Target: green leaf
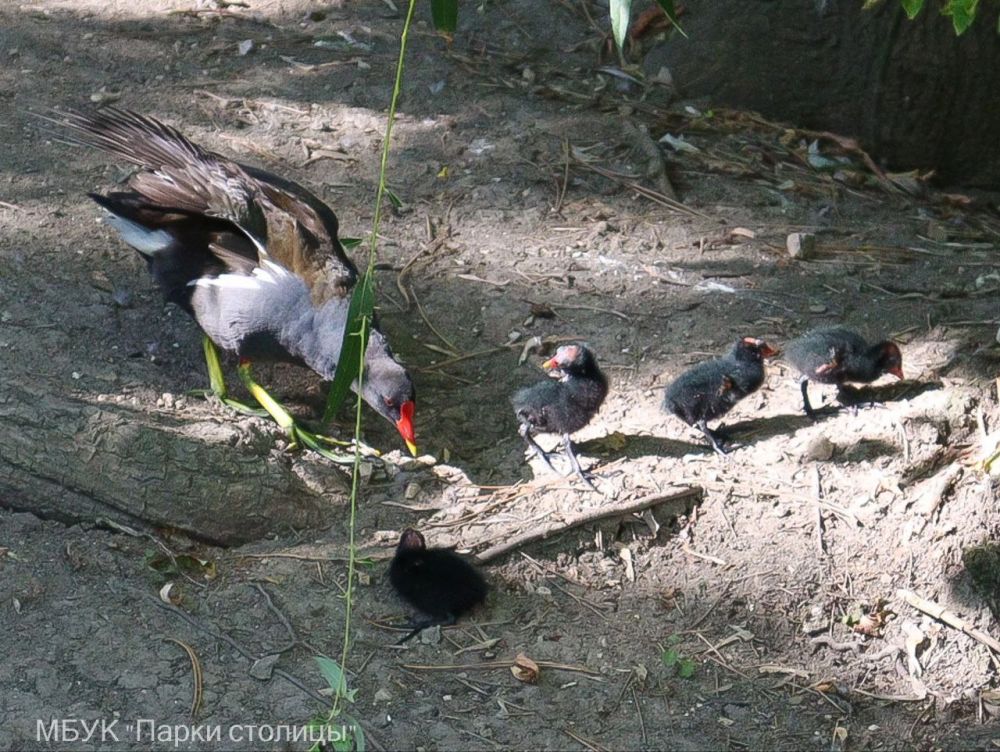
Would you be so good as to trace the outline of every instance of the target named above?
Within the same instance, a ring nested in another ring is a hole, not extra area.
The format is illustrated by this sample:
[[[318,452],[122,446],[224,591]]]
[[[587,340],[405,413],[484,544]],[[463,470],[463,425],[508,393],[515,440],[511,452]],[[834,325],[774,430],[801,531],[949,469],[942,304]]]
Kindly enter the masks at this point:
[[[346,679],[340,665],[334,660],[321,656],[316,656],[315,658],[323,675],[331,689],[339,696],[345,696],[347,691],[346,683]]]
[[[948,0],[945,6],[941,9],[941,13],[952,18],[953,25],[956,35],[960,35],[966,31],[975,19],[978,4],[978,0]]]
[[[697,665],[693,660],[686,658],[680,661],[678,669],[678,677],[686,679],[692,677],[696,671]]]
[[[354,748],[356,752],[365,752],[366,746],[364,732],[360,724],[356,719],[348,715],[344,717],[349,721],[354,739]]]
[[[668,636],[666,641],[668,645],[672,645],[671,646],[679,644],[682,640],[681,636],[676,634],[672,634]]]
[[[341,244],[345,250],[349,250],[358,246],[363,242],[361,238],[355,238],[351,237],[345,238],[343,237],[339,239]]]
[[[914,20],[921,11],[924,5],[924,0],[901,0],[901,4],[909,20]]]
[[[623,50],[624,42],[629,23],[631,6],[631,0],[610,0],[609,7],[613,34],[619,50]]]
[[[404,202],[400,199],[398,195],[389,188],[385,187],[384,191],[386,196],[394,208],[398,210],[404,207]]]
[[[339,409],[360,372],[362,353],[366,350],[369,326],[374,308],[374,296],[373,283],[370,275],[366,273],[358,283],[353,292],[349,306],[346,326],[334,378],[329,391],[324,416],[324,422],[330,421]]]
[[[661,653],[661,662],[667,667],[671,667],[678,663],[680,658],[679,653],[676,648],[669,648]]]
[[[673,0],[656,0],[658,4],[672,24],[683,37],[688,38],[688,36],[681,27],[678,22],[675,8],[675,4]]]
[[[458,0],[431,0],[432,20],[436,30],[448,34],[452,34],[457,30],[458,10]]]

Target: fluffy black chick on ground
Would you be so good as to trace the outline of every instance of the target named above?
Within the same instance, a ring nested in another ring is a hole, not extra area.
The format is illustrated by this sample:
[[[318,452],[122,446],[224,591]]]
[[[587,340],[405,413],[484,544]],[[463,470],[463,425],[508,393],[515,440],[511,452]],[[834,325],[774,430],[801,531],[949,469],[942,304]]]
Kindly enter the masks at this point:
[[[411,620],[412,630],[397,643],[402,644],[426,628],[437,625],[452,625],[460,617],[484,601],[489,589],[485,579],[473,565],[451,550],[438,548],[427,548],[424,537],[415,529],[406,529],[402,534],[389,569],[390,583],[400,597],[422,613],[422,617]]]
[[[871,344],[860,334],[844,327],[817,328],[786,345],[784,356],[801,374],[800,383],[805,413],[815,420],[816,414],[808,397],[808,381],[842,386],[847,382],[871,383],[884,374],[891,374],[899,379],[903,379],[901,352],[897,344],[888,340]]]
[[[696,427],[706,436],[715,452],[721,455],[726,454],[720,429],[712,430],[707,427],[707,422],[727,414],[738,401],[760,388],[765,378],[764,359],[776,355],[777,351],[760,338],[744,337],[735,343],[730,352],[723,357],[700,363],[685,371],[666,387],[663,408],[689,425]]]
[[[538,455],[549,469],[555,472],[548,455],[532,437],[537,433],[549,433],[562,435],[564,452],[574,471],[591,490],[597,490],[582,469],[572,447],[571,434],[585,427],[597,413],[608,392],[608,381],[600,369],[592,351],[581,342],[560,346],[554,356],[542,364],[543,369],[550,371],[553,377],[517,391],[511,401],[520,426],[519,432],[533,452]]]

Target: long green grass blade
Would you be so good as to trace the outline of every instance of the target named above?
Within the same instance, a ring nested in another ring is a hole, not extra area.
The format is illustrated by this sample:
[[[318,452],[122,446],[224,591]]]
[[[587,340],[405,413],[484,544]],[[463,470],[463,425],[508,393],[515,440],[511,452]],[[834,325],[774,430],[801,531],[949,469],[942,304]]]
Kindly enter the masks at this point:
[[[336,371],[328,394],[323,423],[330,422],[343,403],[354,382],[362,379],[361,364],[366,349],[369,326],[374,308],[374,292],[370,270],[366,272],[354,289],[349,306],[343,341]]]
[[[623,49],[625,38],[629,23],[631,7],[631,0],[610,0],[609,8],[614,38],[619,50]]]
[[[431,0],[432,20],[436,30],[447,34],[451,34],[455,32],[457,28],[458,12],[458,0]]]
[[[656,0],[657,3],[663,11],[672,24],[683,37],[688,38],[688,36],[679,24],[677,18],[674,0]]]

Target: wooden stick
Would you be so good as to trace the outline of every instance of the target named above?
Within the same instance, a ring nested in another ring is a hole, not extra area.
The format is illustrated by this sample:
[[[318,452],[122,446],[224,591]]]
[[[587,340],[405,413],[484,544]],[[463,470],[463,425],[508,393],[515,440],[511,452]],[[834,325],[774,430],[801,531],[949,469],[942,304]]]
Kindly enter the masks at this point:
[[[491,670],[509,668],[515,664],[514,660],[500,660],[488,662],[469,664],[445,664],[439,665],[417,664],[400,664],[404,668],[417,671],[458,671]],[[554,670],[560,670],[579,673],[592,676],[600,676],[600,672],[584,667],[548,661],[535,661],[540,668],[548,668]]]
[[[821,508],[819,503],[814,503],[815,523],[815,528],[817,552],[822,558],[826,553],[825,543],[823,535],[824,531],[824,526]],[[813,466],[814,475],[813,479],[814,489],[814,495],[817,501],[822,501],[823,497],[820,472],[818,466]]]
[[[563,532],[585,524],[611,517],[631,514],[655,506],[670,503],[674,506],[674,514],[682,514],[686,506],[685,502],[693,498],[701,499],[704,492],[700,486],[692,486],[670,494],[653,494],[616,507],[603,506],[571,518],[561,523],[534,528],[528,532],[514,537],[502,543],[487,549],[476,555],[477,563],[484,563],[527,544],[546,539],[554,534]]]
[[[995,653],[1000,654],[1000,642],[981,630],[973,626],[957,615],[947,610],[939,604],[923,598],[908,590],[901,589],[897,591],[897,595],[914,608],[933,617],[952,627],[957,629],[986,646]]]

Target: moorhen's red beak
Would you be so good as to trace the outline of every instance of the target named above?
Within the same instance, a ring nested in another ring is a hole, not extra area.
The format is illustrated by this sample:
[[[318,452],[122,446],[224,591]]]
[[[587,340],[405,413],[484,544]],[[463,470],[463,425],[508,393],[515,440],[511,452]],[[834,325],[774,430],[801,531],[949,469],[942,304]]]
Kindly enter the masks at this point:
[[[762,356],[766,358],[774,357],[780,353],[779,349],[771,347],[765,343],[761,347],[760,351]]]
[[[904,375],[901,366],[895,366],[887,370],[888,372],[896,377],[901,380],[904,380]]]
[[[415,435],[412,420],[415,406],[413,401],[411,400],[403,403],[400,407],[400,418],[396,422],[396,426],[412,455],[416,457],[418,453],[415,441]]]
[[[552,357],[541,364],[541,367],[545,370],[550,370],[557,367],[558,363],[556,357]]]

